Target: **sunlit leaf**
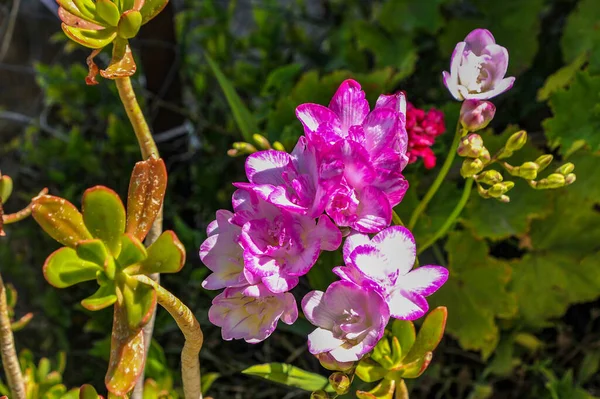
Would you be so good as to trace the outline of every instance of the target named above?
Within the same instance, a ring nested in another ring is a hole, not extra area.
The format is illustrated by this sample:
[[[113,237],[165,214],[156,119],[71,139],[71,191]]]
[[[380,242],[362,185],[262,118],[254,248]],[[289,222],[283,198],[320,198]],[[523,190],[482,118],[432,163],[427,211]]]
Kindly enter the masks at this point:
[[[393,380],[384,379],[372,390],[368,392],[360,391],[355,392],[358,399],[392,399],[395,389],[396,382]]]
[[[175,273],[182,269],[185,262],[185,249],[173,231],[165,231],[147,250],[147,258],[140,263],[139,274],[165,273]]]
[[[445,307],[441,306],[433,310],[427,315],[420,328],[414,344],[406,356],[403,360],[406,364],[424,356],[428,352],[433,352],[443,337],[448,313]]]
[[[121,252],[118,256],[117,261],[122,268],[140,262],[146,258],[148,254],[146,249],[142,242],[135,237],[131,234],[124,234],[121,238]]]
[[[118,255],[120,251],[121,241],[121,237],[125,228],[125,209],[118,195],[112,190],[102,186],[96,186],[85,191],[83,196],[82,207],[83,220],[87,228],[94,237],[102,240],[114,256]]]
[[[266,363],[252,366],[242,371],[242,373],[262,378],[271,381],[279,383],[287,386],[299,388],[308,391],[314,391],[323,389],[329,392],[334,392],[327,378],[318,374],[306,371],[297,367],[288,364],[280,363]]]
[[[161,12],[168,3],[168,0],[145,0],[143,5],[140,10],[139,10],[142,16],[142,25],[148,22]]]
[[[362,380],[366,382],[375,382],[380,380],[389,372],[376,362],[368,358],[363,358],[358,364],[355,371],[357,376]]]
[[[156,306],[156,293],[153,288],[134,279],[124,276],[124,282],[118,285],[123,297],[123,302],[130,330],[134,330],[143,327],[149,321]]]
[[[104,244],[101,240],[97,239],[93,239],[91,240],[80,241],[76,244],[75,249],[78,257],[83,260],[87,261],[92,262],[100,266],[104,266],[106,259],[109,255]]]
[[[47,234],[60,243],[73,248],[78,241],[91,239],[93,238],[85,226],[82,215],[73,204],[62,198],[48,195],[44,195],[33,199],[32,216]]]
[[[587,53],[582,53],[569,64],[564,66],[548,77],[545,82],[543,87],[538,90],[537,97],[537,101],[546,101],[550,95],[560,89],[562,89],[570,84],[577,73],[588,59]]]
[[[85,384],[80,387],[79,395],[79,399],[99,399],[100,397],[97,392],[93,386],[88,384]]]
[[[421,356],[415,359],[410,362],[405,362],[399,367],[395,369],[394,374],[402,377],[403,378],[416,378],[422,375],[425,371],[429,365],[431,361],[433,356],[432,352],[426,352]]]
[[[75,250],[64,247],[54,252],[47,258],[43,268],[43,272],[46,279],[50,284],[58,288],[64,288],[85,281],[94,280],[98,271],[102,271],[101,267],[91,262],[86,261],[79,258]]]
[[[91,311],[95,311],[100,310],[112,305],[117,301],[116,290],[115,285],[113,281],[108,281],[100,287],[94,294],[87,298],[81,301],[81,305],[85,308]]]
[[[400,357],[400,361],[407,355],[414,344],[416,339],[416,332],[414,324],[411,321],[395,319],[392,324],[392,335],[398,339],[402,352]]]
[[[99,49],[104,47],[111,43],[116,38],[117,34],[115,28],[107,28],[99,30],[79,28],[69,26],[63,23],[62,28],[67,36],[74,41],[86,47],[94,49]]]

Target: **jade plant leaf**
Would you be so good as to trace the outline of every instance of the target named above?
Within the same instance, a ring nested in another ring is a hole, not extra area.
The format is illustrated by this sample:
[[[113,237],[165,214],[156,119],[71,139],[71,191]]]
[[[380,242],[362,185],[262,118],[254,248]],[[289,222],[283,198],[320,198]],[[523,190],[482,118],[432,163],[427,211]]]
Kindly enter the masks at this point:
[[[484,358],[488,357],[493,351],[499,341],[499,329],[496,323],[496,318],[505,318],[512,317],[517,311],[516,297],[507,291],[507,284],[510,279],[512,270],[508,263],[497,259],[490,256],[488,247],[484,241],[477,240],[467,231],[451,232],[445,247],[449,255],[449,263],[448,267],[450,274],[447,283],[430,298],[431,306],[442,305],[447,307],[449,316],[447,320],[446,331],[455,338],[464,349],[481,351]]]
[[[131,330],[126,322],[125,309],[116,303],[114,308],[113,325],[111,340],[111,346],[108,371],[105,377],[105,383],[109,392],[117,396],[124,396],[133,389],[138,378],[144,367],[144,336],[142,328]]]
[[[148,22],[161,12],[167,4],[169,0],[145,0],[140,10],[139,10],[142,16],[142,25]]]
[[[115,28],[107,28],[98,30],[96,29],[86,29],[69,26],[63,23],[62,28],[66,35],[72,40],[86,47],[93,49],[100,49],[111,43],[117,37],[117,32]]]
[[[124,234],[121,238],[121,251],[117,260],[118,264],[122,267],[125,267],[142,261],[148,256],[147,251],[145,247],[141,241],[131,234]]]
[[[135,235],[141,242],[148,233],[162,206],[167,184],[167,174],[165,165],[162,159],[156,159],[152,158],[147,160],[136,163],[131,177],[128,196],[126,232]]]
[[[123,274],[124,281],[120,282],[119,287],[123,297],[123,301],[128,323],[130,329],[134,330],[143,327],[150,319],[156,306],[156,292],[151,287]]]
[[[302,389],[308,391],[326,390],[328,392],[333,392],[333,388],[330,386],[327,378],[315,373],[309,372],[289,364],[281,363],[266,363],[252,366],[242,371],[243,374],[251,375],[288,386]]]
[[[113,79],[132,76],[136,71],[137,67],[134,60],[128,41],[124,39],[118,38],[113,43],[113,48],[112,57],[110,62],[106,69],[100,71],[101,76],[107,79]]]
[[[185,262],[185,249],[173,231],[165,231],[147,250],[147,258],[140,263],[139,273],[143,274],[162,273],[175,273],[182,269]]]
[[[405,358],[403,359],[406,364],[424,356],[429,352],[433,352],[443,337],[448,313],[445,307],[441,306],[430,312],[425,318],[414,343]]]
[[[368,392],[362,391],[357,391],[356,395],[358,399],[392,399],[394,394],[396,382],[393,380],[384,379],[372,390]]]
[[[33,199],[32,213],[33,217],[46,233],[54,239],[65,246],[72,247],[79,241],[91,239],[93,238],[85,226],[82,215],[75,206],[65,199],[49,195],[44,195]]]
[[[88,240],[80,241],[76,244],[75,249],[78,257],[83,260],[87,261],[92,262],[100,266],[105,266],[106,259],[109,255],[103,242],[99,239]]]
[[[86,226],[89,231],[95,238],[99,238],[104,242],[111,253],[115,256],[119,254],[121,242],[121,236],[125,229],[125,219],[126,221],[125,209],[118,195],[112,190],[106,187],[100,186],[96,186],[85,191],[83,195],[82,206],[83,219]]]
[[[113,281],[108,281],[99,287],[99,288],[94,294],[87,298],[81,301],[82,306],[87,309],[91,311],[95,311],[100,310],[112,305],[117,301],[116,290],[115,285]]]
[[[355,371],[356,375],[362,380],[366,382],[373,382],[381,380],[389,371],[383,368],[380,364],[369,358],[363,358],[358,364]]]
[[[411,362],[405,363],[396,369],[393,373],[397,373],[397,375],[403,378],[416,378],[422,375],[428,367],[431,361],[433,356],[433,352],[426,352],[420,357],[416,359]]]
[[[79,399],[99,399],[100,397],[97,392],[93,386],[88,384],[85,384],[80,387],[79,394]]]
[[[416,339],[416,332],[414,324],[411,321],[394,319],[392,326],[392,335],[397,338],[401,349],[400,361],[407,355],[414,344]]]
[[[0,204],[4,203],[7,201],[11,194],[13,189],[13,182],[11,178],[9,176],[3,175],[4,176],[0,176]]]
[[[64,247],[52,253],[47,259],[43,267],[43,272],[46,279],[50,284],[58,288],[64,288],[82,282],[96,279],[97,272],[102,271],[101,267],[91,262],[86,261],[78,257],[76,251],[71,248]]]

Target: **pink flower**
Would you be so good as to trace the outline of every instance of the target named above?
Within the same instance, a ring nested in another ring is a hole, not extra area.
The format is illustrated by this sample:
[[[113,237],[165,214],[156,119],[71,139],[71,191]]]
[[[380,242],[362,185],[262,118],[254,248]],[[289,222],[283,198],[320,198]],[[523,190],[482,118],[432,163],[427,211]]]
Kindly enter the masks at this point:
[[[321,250],[335,250],[340,246],[342,238],[340,231],[327,216],[321,215],[316,222],[314,218],[281,209],[261,199],[252,191],[240,189],[235,192],[233,197],[234,213],[233,222],[241,226],[240,243],[243,248],[244,268],[244,275],[250,284],[263,283],[272,293],[283,293],[298,285],[299,277],[308,273],[317,260]]]
[[[491,32],[485,29],[475,29],[467,35],[464,41],[457,44],[451,58],[450,74],[444,70],[443,75],[444,83],[454,98],[460,101],[467,99],[490,99],[510,89],[515,81],[514,77],[504,78],[508,67],[509,56],[506,48],[496,44],[495,39]]]
[[[387,304],[378,293],[367,288],[345,281],[339,281],[331,284],[325,292],[319,291],[312,291],[305,296],[302,301],[302,308],[307,319],[318,328],[311,333],[308,338],[308,348],[310,353],[323,356],[327,364],[334,364],[340,361],[343,368],[349,362],[360,360],[365,354],[372,350],[383,335],[385,327],[388,323],[390,314]]]
[[[431,295],[445,283],[448,277],[448,271],[444,267],[427,265],[411,270],[414,264],[416,256],[416,247],[414,239],[409,230],[400,226],[392,226],[380,232],[371,239],[365,234],[353,234],[346,239],[343,250],[344,259],[346,266],[335,267],[333,271],[343,280],[351,282],[361,287],[376,291],[386,300],[392,317],[405,320],[414,320],[423,316],[428,310],[428,304],[424,297]]]
[[[335,169],[332,165],[343,166],[343,177],[330,197],[325,209],[339,226],[349,226],[361,232],[377,232],[391,223],[391,208],[401,201],[409,185],[401,173],[407,162],[406,151],[407,137],[404,125],[403,105],[405,101],[403,94],[380,97],[376,107],[370,113],[370,107],[359,84],[352,80],[346,80],[340,86],[328,107],[316,104],[301,104],[296,111],[296,115],[303,124],[307,140],[315,149],[318,163],[328,166],[329,171]]]
[[[242,339],[249,343],[257,343],[262,341],[272,334],[276,327],[279,319],[288,324],[292,324],[296,321],[298,314],[296,302],[291,293],[274,294],[261,285],[228,288],[214,298],[208,315],[211,323],[222,328],[222,336],[223,340]]]
[[[423,158],[424,164],[427,169],[435,168],[436,158],[430,147],[434,144],[435,138],[445,132],[444,116],[442,112],[433,108],[427,111],[417,108],[409,102],[407,106],[406,119],[406,127],[408,134],[408,147],[407,154],[409,158],[409,163],[415,163],[419,157]]]
[[[472,100],[465,100],[462,104],[460,112],[460,117],[459,119],[462,126],[470,132],[474,132],[485,128],[495,116],[496,108],[490,101],[470,99]]]

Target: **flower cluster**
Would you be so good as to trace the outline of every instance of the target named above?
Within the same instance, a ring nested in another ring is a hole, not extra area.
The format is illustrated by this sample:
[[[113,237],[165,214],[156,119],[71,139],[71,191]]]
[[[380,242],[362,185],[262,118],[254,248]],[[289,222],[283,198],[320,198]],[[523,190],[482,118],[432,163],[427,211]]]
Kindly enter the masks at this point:
[[[415,243],[409,231],[402,227],[390,227],[393,207],[400,203],[409,185],[401,173],[409,161],[405,94],[381,95],[372,111],[360,86],[351,79],[341,84],[328,107],[316,104],[302,104],[295,110],[305,132],[290,155],[284,151],[266,150],[249,155],[245,165],[248,182],[234,183],[233,212],[221,210],[207,229],[208,237],[199,250],[201,259],[213,273],[202,283],[206,289],[226,289],[214,299],[208,316],[212,323],[221,327],[223,339],[243,339],[251,343],[262,341],[274,331],[279,320],[291,325],[298,316],[296,301],[290,292],[316,262],[322,250],[334,251],[342,244],[341,228],[350,233],[343,247],[345,265],[333,269],[342,280],[331,284],[325,292],[312,291],[302,300],[302,308],[308,320],[318,327],[309,337],[309,349],[326,367],[339,368],[358,360],[380,340],[390,317],[412,320],[422,316],[428,307],[424,297],[437,289],[447,279],[447,270],[438,266],[425,266],[410,272],[415,260]],[[444,120],[434,113],[412,124],[417,136],[435,135],[437,126]],[[376,234],[371,240],[369,233]]]
[[[419,157],[423,159],[424,166],[428,169],[434,168],[436,164],[436,158],[430,147],[434,144],[435,138],[446,131],[443,112],[433,108],[427,111],[417,108],[409,102],[407,105],[406,122],[406,128],[408,135],[408,142],[407,155],[410,163],[416,162]]]

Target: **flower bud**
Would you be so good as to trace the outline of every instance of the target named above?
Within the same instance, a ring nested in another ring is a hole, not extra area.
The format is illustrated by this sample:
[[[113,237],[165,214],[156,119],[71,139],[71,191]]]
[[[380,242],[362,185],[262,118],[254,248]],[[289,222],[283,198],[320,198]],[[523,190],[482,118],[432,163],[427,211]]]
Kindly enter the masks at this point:
[[[494,198],[499,198],[508,191],[514,187],[514,182],[510,181],[506,181],[508,182],[497,183],[488,189],[488,195]]]
[[[480,172],[484,167],[483,162],[479,159],[464,159],[460,172],[462,176],[466,178],[471,177],[476,174]]]
[[[510,201],[510,197],[506,195],[501,195],[501,196],[497,198],[500,201],[504,203],[509,203]]]
[[[462,138],[457,150],[458,155],[463,157],[476,158],[481,156],[482,152],[485,148],[484,145],[483,140],[480,135],[476,134],[471,134],[463,138]]]
[[[310,399],[329,399],[329,395],[325,391],[321,390],[317,391],[315,391],[311,393]]]
[[[491,159],[490,154],[487,148],[483,148],[478,158],[484,162],[484,164],[487,164]]]
[[[474,132],[485,128],[493,118],[495,114],[496,108],[491,102],[483,100],[470,99],[463,101],[460,113],[460,122],[464,129]]]
[[[505,145],[505,148],[509,151],[513,152],[518,150],[522,148],[526,142],[527,140],[527,135],[526,131],[522,130],[518,132],[517,132],[510,136]]]
[[[518,169],[518,176],[523,178],[527,180],[534,180],[537,176],[537,172],[539,169],[539,165],[534,162],[524,162]]]
[[[537,158],[534,162],[539,165],[539,167],[538,172],[544,171],[543,170],[547,167],[548,167],[553,160],[553,155],[549,154],[545,154]]]
[[[566,176],[572,172],[573,172],[574,168],[575,168],[574,164],[569,162],[563,165],[556,170],[556,172]]]
[[[273,144],[273,148],[276,150],[280,151],[287,152],[285,148],[282,143],[278,142],[280,141],[275,141]]]
[[[253,137],[252,135],[254,141],[261,150],[267,150],[271,149],[271,146],[268,140],[263,136],[259,134],[253,134]]]
[[[142,22],[142,17],[139,11],[130,10],[123,13],[118,24],[118,29],[117,29],[119,36],[125,39],[129,39],[136,36],[141,26]]]
[[[325,352],[315,355],[315,356],[323,367],[328,370],[335,371],[345,371],[349,370],[354,366],[354,362],[340,362],[335,359],[329,352]]]
[[[8,199],[12,193],[13,187],[13,182],[11,178],[9,176],[5,175],[0,175],[0,204],[5,203]]]
[[[538,189],[552,189],[559,188],[564,186],[566,182],[566,178],[562,174],[556,173],[552,173],[548,177],[537,182],[536,187]]]
[[[574,173],[570,173],[566,176],[565,177],[565,185],[569,185],[576,181],[576,176]]]
[[[103,20],[109,25],[113,27],[117,26],[119,22],[121,14],[116,4],[109,0],[96,0],[96,11],[99,17]]]
[[[250,154],[258,151],[257,150],[252,144],[251,144],[244,142],[234,142],[232,146],[233,148],[246,154]]]
[[[493,185],[495,184],[503,181],[503,177],[502,177],[501,173],[495,170],[487,170],[478,175],[477,180],[479,182],[484,183],[489,185]]]
[[[337,394],[342,395],[348,392],[351,384],[350,378],[344,373],[340,372],[335,372],[329,376],[329,381],[331,385]]]

